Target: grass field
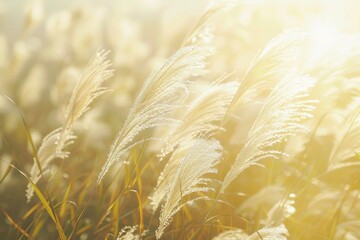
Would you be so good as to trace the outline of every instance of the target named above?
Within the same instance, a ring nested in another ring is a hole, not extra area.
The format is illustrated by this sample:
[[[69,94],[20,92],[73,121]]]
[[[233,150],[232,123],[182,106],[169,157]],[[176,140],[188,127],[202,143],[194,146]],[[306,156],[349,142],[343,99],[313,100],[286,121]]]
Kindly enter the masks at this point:
[[[0,239],[81,239],[131,240],[136,239],[209,239],[218,240],[257,239],[334,239],[345,240],[360,239],[360,2],[356,0],[331,1],[239,0],[149,0],[115,1],[3,0],[0,6]]]

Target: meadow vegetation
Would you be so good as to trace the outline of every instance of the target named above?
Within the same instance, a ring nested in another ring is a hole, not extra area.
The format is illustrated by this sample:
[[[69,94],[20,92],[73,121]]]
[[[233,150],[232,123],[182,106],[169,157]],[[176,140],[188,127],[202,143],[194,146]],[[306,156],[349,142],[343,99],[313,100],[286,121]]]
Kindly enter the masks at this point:
[[[360,13],[360,2],[353,0],[336,1],[228,0],[193,1],[189,0],[79,1],[0,1],[0,239],[106,239],[110,240],[161,239],[266,240],[277,239],[360,239]]]

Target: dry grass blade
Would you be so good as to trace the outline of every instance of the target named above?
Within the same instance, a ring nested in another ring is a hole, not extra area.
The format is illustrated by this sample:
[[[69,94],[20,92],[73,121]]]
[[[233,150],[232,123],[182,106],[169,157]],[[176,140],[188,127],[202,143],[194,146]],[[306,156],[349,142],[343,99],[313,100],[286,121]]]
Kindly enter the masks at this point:
[[[0,211],[4,214],[7,219],[11,224],[12,225],[28,239],[32,240],[33,239],[21,226],[17,223],[16,222],[7,212],[2,209],[0,209]]]
[[[297,133],[307,131],[307,130],[300,122],[312,117],[311,113],[314,109],[314,104],[316,101],[306,99],[308,90],[314,83],[314,79],[304,76],[298,76],[292,73],[282,79],[273,90],[263,106],[261,111],[248,134],[245,145],[237,156],[235,161],[230,170],[227,174],[223,182],[220,192],[223,192],[236,177],[244,170],[250,166],[256,164],[261,160],[268,157],[279,158],[283,153],[279,151],[270,149],[272,146]]]
[[[165,229],[170,223],[174,214],[180,210],[182,206],[187,204],[192,201],[190,200],[186,202],[182,202],[185,197],[197,192],[205,192],[213,190],[213,189],[207,186],[207,183],[212,181],[212,179],[203,177],[206,174],[218,172],[214,167],[221,157],[222,148],[219,142],[214,140],[206,140],[198,139],[180,162],[178,169],[173,181],[169,182],[168,194],[166,201],[162,206],[161,210],[159,227],[156,231],[156,238],[159,239],[163,234]]]
[[[10,162],[6,169],[4,173],[1,177],[0,180],[0,184],[4,181],[11,171],[12,167],[11,166],[12,162]],[[5,161],[1,159],[0,159],[0,161]]]
[[[352,157],[356,156],[356,152],[358,152],[360,146],[360,142],[358,139],[360,132],[360,120],[359,116],[360,114],[360,110],[357,103],[355,107],[350,108],[349,114],[345,120],[343,125],[341,129],[336,133],[336,139],[332,150],[329,159],[329,163],[328,170],[330,171],[342,167],[347,166],[347,164],[351,164],[353,162],[345,162]]]
[[[12,165],[10,165],[14,168],[29,181],[29,183],[38,197],[43,206],[50,217],[55,224],[58,234],[61,240],[65,240],[67,239],[58,217],[55,211],[51,202],[51,200],[49,197],[49,203],[48,201],[45,196],[44,196],[40,190],[32,180],[30,177],[29,177],[23,172],[14,166]]]
[[[106,161],[98,177],[98,184],[102,179],[112,165],[120,159],[124,153],[136,145],[150,139],[148,138],[140,138],[140,134],[146,130],[159,126],[176,125],[181,122],[169,116],[175,108],[181,104],[187,95],[187,85],[189,78],[203,73],[205,65],[204,59],[213,51],[209,48],[193,46],[188,46],[180,49],[172,56],[159,68],[153,71],[146,80],[143,87],[134,103],[122,128],[115,139],[112,145]]]
[[[20,116],[24,127],[27,143],[29,144],[31,151],[34,157],[34,160],[37,166],[39,167],[41,173],[41,169],[38,156],[38,153],[35,146],[31,135],[30,130],[27,124],[23,115],[18,106],[9,96],[2,94],[0,94],[0,96],[4,97],[4,98],[12,104],[15,108]]]
[[[72,133],[72,128],[74,123],[82,114],[88,110],[92,101],[106,91],[106,88],[101,87],[102,83],[110,77],[112,76],[112,70],[109,70],[111,63],[106,60],[107,52],[100,50],[96,54],[89,62],[85,68],[81,77],[77,83],[71,96],[65,115],[65,119],[63,126],[49,133],[43,140],[38,152],[37,157],[34,157],[34,162],[30,173],[32,181],[35,183],[41,178],[41,171],[46,169],[52,160],[56,158],[67,158],[69,153],[64,151],[67,145],[72,144],[75,137]],[[33,194],[33,190],[30,184],[28,184],[26,195],[29,202]]]

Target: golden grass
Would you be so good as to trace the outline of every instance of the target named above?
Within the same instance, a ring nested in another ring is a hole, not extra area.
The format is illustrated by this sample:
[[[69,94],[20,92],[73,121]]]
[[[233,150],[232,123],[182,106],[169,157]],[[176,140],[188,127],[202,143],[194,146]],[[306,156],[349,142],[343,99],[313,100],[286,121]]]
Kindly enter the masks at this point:
[[[35,0],[24,3],[0,2],[0,239],[109,239],[305,239],[360,239],[360,137],[360,71],[359,2],[354,0],[334,1],[247,1],[243,0],[179,1],[94,1],[76,5],[56,0],[46,1]]]

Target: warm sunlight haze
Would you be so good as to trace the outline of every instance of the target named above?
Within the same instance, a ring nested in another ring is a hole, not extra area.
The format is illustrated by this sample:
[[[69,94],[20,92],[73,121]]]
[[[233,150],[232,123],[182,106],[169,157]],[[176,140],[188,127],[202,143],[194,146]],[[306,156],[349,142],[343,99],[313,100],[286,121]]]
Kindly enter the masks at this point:
[[[353,240],[360,239],[360,0],[45,0],[0,0],[0,240],[7,240],[168,240]]]

